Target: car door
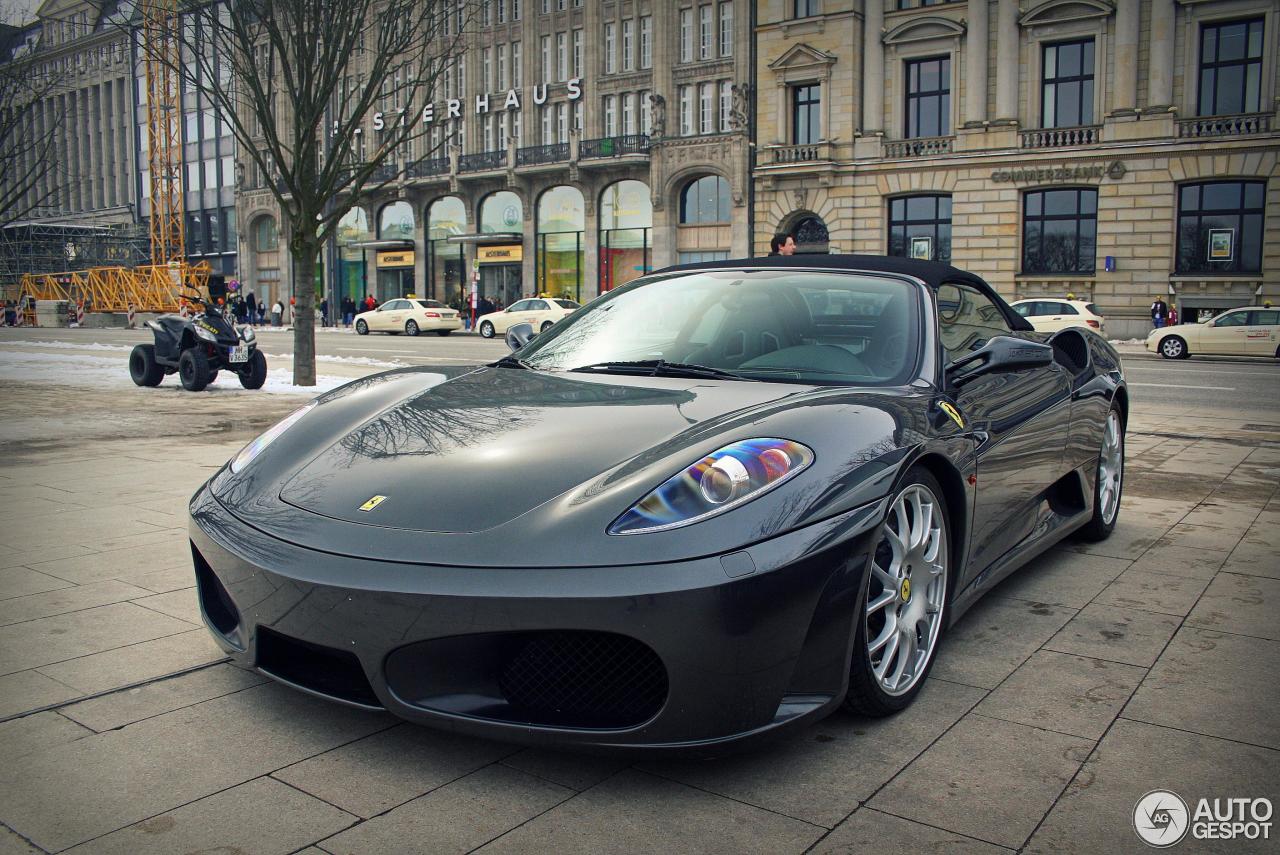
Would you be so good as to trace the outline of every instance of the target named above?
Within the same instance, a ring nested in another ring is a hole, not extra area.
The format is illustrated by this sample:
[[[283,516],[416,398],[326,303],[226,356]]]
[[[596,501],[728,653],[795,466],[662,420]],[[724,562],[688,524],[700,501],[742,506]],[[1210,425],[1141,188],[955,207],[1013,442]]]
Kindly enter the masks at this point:
[[[1082,326],[1083,322],[1079,316],[1079,311],[1071,304],[1061,301],[1045,301],[1048,308],[1050,326],[1047,331],[1056,332],[1074,326]]]
[[[529,301],[529,308],[516,323],[530,323],[535,331],[539,331],[542,324],[546,321],[555,319],[551,314],[549,301],[542,299],[534,299]]]
[[[532,301],[527,299],[518,301],[492,317],[496,334],[503,334],[511,327],[520,323],[529,322],[526,318],[530,313]]]
[[[981,573],[1034,533],[1046,490],[1067,468],[1065,449],[1071,418],[1071,373],[1055,362],[1048,366],[982,375],[958,388],[947,388],[976,442],[976,498],[972,518],[968,569],[973,576]],[[945,364],[967,355],[994,336],[1031,337],[1012,330],[999,307],[977,287],[963,283],[944,283],[938,290],[939,335]]]
[[[1250,310],[1246,334],[1246,354],[1253,356],[1276,356],[1280,347],[1280,310],[1271,309],[1267,310]]]
[[[1202,328],[1199,335],[1199,352],[1210,354],[1235,355],[1246,355],[1246,348],[1249,311],[1244,309],[1238,309],[1221,314]]]

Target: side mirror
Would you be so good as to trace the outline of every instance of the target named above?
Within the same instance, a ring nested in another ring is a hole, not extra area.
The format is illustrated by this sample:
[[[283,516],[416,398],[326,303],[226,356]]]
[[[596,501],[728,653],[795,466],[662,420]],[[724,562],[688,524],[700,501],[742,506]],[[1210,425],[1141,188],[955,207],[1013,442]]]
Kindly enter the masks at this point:
[[[537,336],[531,324],[527,323],[522,323],[514,325],[508,329],[505,338],[508,347],[513,351],[517,350],[523,347],[531,340]]]
[[[995,336],[987,341],[981,348],[952,362],[946,369],[947,378],[954,385],[961,385],[986,374],[1049,366],[1053,362],[1054,354],[1052,346],[1038,342],[1007,336]]]

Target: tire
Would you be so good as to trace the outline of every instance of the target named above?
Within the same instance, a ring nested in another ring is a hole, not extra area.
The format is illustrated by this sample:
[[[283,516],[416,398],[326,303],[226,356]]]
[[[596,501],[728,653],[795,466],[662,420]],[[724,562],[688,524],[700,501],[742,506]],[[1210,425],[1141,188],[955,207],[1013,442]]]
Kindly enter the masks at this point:
[[[847,710],[867,716],[885,716],[908,707],[925,683],[943,636],[949,606],[953,576],[948,513],[942,489],[932,474],[922,467],[912,467],[903,478],[878,533],[876,545],[857,602],[855,642],[850,667],[849,689],[843,705]],[[903,644],[910,644],[910,653],[903,655]],[[906,544],[894,546],[901,534]]]
[[[1190,357],[1185,340],[1181,336],[1172,335],[1161,339],[1159,346],[1159,350],[1162,357],[1169,359],[1184,359]]]
[[[1108,413],[1098,460],[1093,495],[1093,513],[1089,521],[1078,533],[1080,538],[1093,543],[1109,538],[1115,527],[1118,519],[1123,488],[1125,428],[1118,406],[1113,403]]]
[[[494,338],[495,333],[494,325],[490,322],[486,321],[481,323],[478,330],[481,337],[488,339]]]
[[[358,335],[367,335],[369,331],[367,324],[364,320],[357,320],[355,326],[356,331]]]
[[[553,326],[553,322],[549,321],[544,321],[539,329],[539,333],[544,333]]]
[[[411,337],[415,337],[419,335],[419,328],[417,324],[414,320],[410,319],[406,323],[404,332]]]
[[[155,346],[150,344],[141,344],[134,347],[129,357],[129,369],[131,378],[136,385],[146,387],[154,387],[159,385],[165,375],[164,369],[155,361]]]
[[[267,375],[267,363],[264,354],[259,350],[255,349],[251,355],[246,369],[238,374],[239,380],[243,388],[253,390],[259,389],[264,385]]]
[[[204,390],[211,380],[211,373],[207,356],[200,346],[185,349],[181,354],[179,360],[179,375],[183,388],[189,391],[196,392]]]
[[[436,334],[441,337],[445,337],[449,335],[453,330],[444,329],[442,330],[437,330]]]

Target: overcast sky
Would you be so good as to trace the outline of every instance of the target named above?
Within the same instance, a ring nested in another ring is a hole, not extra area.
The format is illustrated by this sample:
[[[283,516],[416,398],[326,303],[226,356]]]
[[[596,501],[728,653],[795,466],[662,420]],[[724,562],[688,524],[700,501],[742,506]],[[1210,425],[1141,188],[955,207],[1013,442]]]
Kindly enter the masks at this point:
[[[0,22],[7,24],[16,25],[29,22],[34,19],[36,10],[43,0],[0,0]]]

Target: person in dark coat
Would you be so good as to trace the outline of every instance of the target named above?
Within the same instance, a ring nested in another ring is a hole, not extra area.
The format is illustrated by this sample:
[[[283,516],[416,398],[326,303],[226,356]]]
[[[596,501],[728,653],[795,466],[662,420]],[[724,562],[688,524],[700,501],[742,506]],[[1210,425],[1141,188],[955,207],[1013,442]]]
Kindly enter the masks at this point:
[[[321,326],[326,328],[329,324],[329,304],[327,298],[322,299],[320,304]]]
[[[1151,307],[1151,315],[1154,328],[1161,328],[1164,326],[1168,316],[1168,305],[1157,295]]]
[[[245,303],[249,324],[258,324],[258,312],[256,299],[254,293],[250,291],[245,298]]]

